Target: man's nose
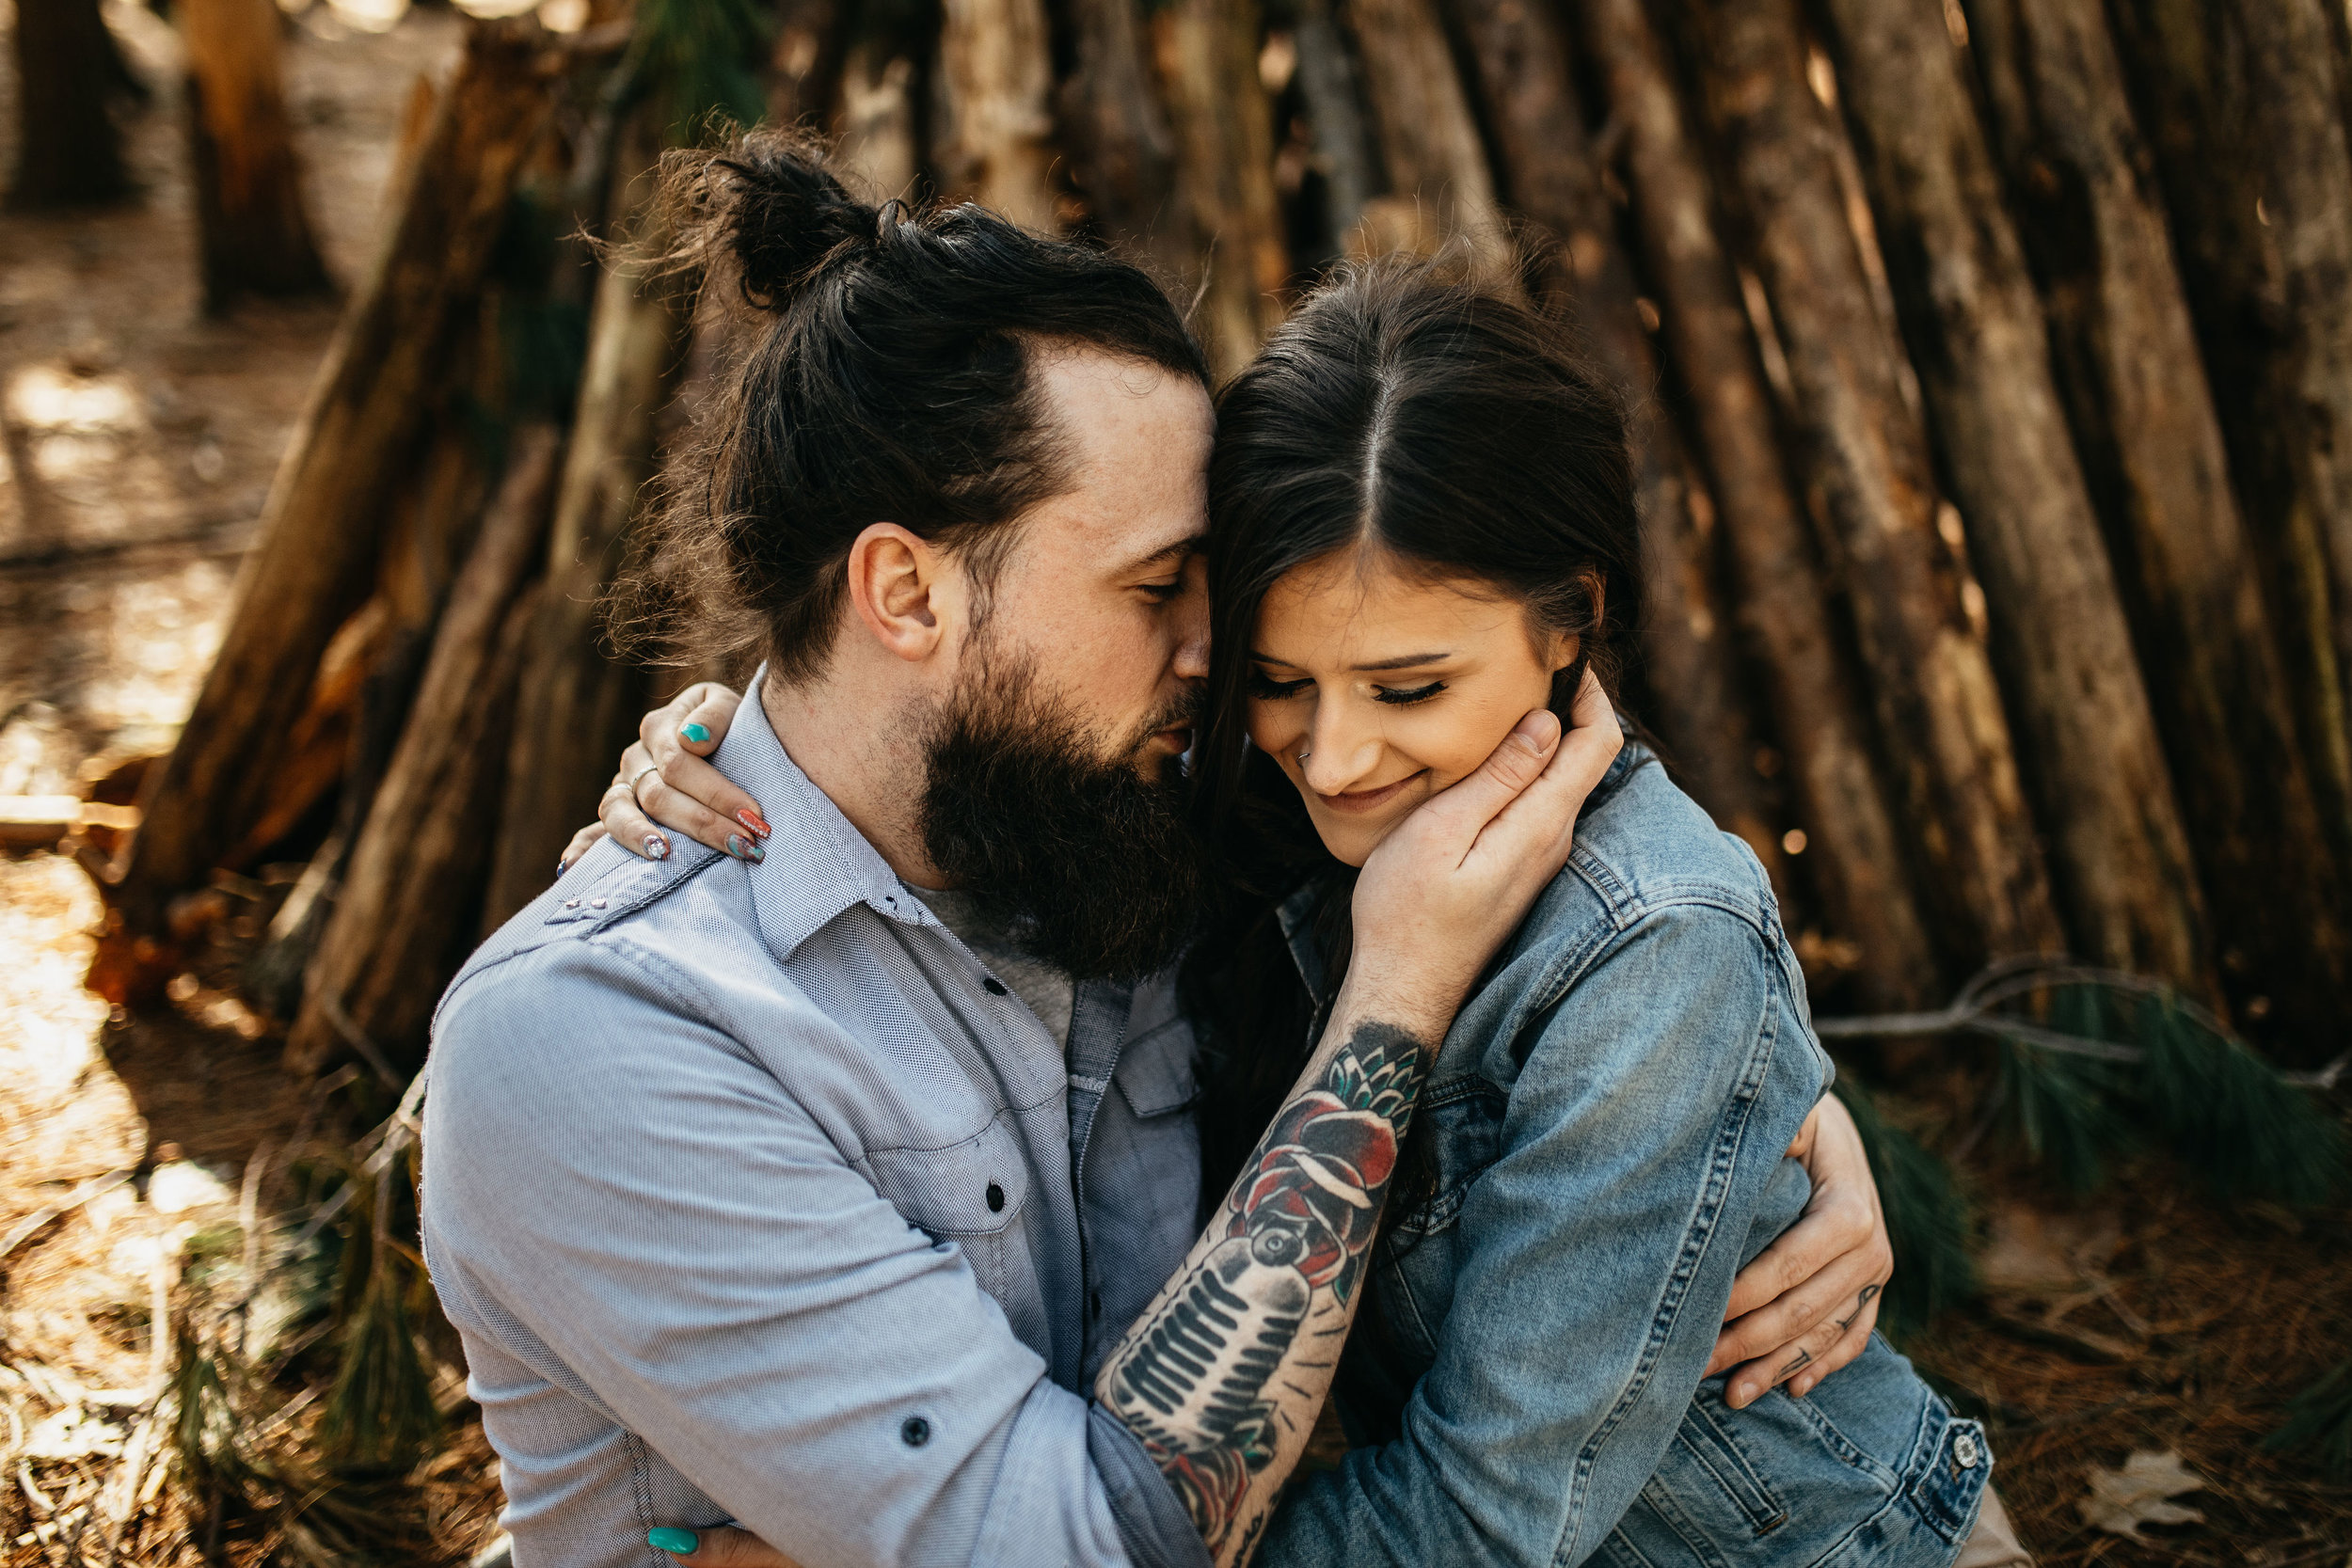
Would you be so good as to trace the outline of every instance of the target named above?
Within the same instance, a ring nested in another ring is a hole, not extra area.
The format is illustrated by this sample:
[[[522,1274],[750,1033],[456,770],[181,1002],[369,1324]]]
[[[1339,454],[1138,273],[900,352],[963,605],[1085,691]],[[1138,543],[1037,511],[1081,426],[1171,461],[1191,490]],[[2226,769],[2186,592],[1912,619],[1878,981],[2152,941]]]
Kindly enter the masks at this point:
[[[1184,616],[1178,631],[1178,643],[1170,672],[1181,680],[1204,682],[1208,676],[1211,641],[1211,619],[1205,594],[1193,593],[1183,595]]]

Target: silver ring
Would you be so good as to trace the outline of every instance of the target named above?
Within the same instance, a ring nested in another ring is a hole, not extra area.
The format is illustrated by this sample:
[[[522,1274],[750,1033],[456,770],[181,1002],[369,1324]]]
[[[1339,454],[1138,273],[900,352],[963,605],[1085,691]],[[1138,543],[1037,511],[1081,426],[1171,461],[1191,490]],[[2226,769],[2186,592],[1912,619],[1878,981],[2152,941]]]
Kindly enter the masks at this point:
[[[1311,754],[1311,748],[1296,753],[1295,760],[1302,765],[1306,762]]]
[[[656,763],[650,763],[627,780],[627,788],[633,802],[637,800],[637,785],[647,773],[658,771],[660,765]]]

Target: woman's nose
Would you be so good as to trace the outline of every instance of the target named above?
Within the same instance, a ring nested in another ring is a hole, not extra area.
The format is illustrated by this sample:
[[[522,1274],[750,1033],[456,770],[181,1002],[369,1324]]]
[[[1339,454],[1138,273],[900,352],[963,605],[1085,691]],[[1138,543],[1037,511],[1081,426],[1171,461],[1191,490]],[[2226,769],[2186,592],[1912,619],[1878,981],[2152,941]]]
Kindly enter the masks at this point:
[[[1323,795],[1340,795],[1359,786],[1378,761],[1381,746],[1376,727],[1354,722],[1343,704],[1317,704],[1317,711],[1302,745],[1301,770],[1309,787]]]

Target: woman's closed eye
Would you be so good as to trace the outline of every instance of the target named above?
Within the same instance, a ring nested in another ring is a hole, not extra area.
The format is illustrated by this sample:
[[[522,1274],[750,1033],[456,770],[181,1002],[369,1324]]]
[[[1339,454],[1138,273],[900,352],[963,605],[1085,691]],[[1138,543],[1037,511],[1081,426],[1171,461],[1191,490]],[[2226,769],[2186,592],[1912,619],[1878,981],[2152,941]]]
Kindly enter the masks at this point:
[[[1296,695],[1313,683],[1311,679],[1303,678],[1287,681],[1277,681],[1261,670],[1252,669],[1248,679],[1248,695],[1263,700],[1283,700]]]
[[[1421,687],[1409,689],[1397,689],[1382,688],[1375,690],[1375,701],[1394,705],[1407,705],[1426,701],[1448,689],[1444,681],[1432,681]]]

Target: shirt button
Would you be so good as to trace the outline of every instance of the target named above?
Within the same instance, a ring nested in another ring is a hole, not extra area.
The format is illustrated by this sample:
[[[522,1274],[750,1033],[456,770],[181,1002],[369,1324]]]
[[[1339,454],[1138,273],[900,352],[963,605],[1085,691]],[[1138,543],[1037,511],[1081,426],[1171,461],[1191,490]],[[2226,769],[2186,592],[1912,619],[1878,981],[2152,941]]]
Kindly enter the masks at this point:
[[[564,901],[564,908],[568,909],[579,909],[582,901],[578,898],[571,898]]]
[[[1954,1438],[1953,1451],[1956,1467],[1964,1470],[1976,1467],[1981,1456],[1980,1447],[1973,1433],[1963,1432]]]
[[[999,1183],[992,1182],[987,1187],[985,1196],[988,1208],[993,1212],[1001,1212],[1006,1205],[1006,1194]]]
[[[1001,997],[1008,994],[1008,988],[1000,981],[992,975],[983,980],[984,989],[992,994]]]
[[[919,1448],[928,1443],[930,1435],[930,1426],[927,1419],[918,1416],[906,1418],[901,1427],[900,1435],[903,1443],[910,1448]]]
[[[600,910],[608,907],[609,900],[604,897],[596,897],[590,900],[590,908]]]

